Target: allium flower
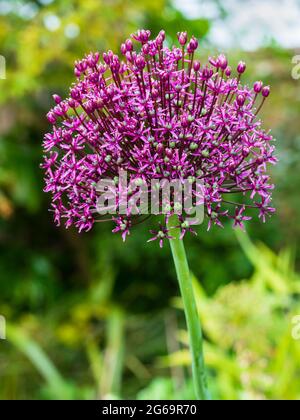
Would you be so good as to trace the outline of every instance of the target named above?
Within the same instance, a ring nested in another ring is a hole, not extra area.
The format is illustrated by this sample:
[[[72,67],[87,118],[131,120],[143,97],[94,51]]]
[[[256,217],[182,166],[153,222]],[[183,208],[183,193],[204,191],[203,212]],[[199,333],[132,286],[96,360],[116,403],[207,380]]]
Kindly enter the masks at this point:
[[[168,230],[167,227],[163,226],[160,223],[159,227],[160,226],[159,230],[150,230],[150,233],[154,235],[153,237],[148,240],[148,242],[154,241],[155,240],[159,240],[160,247],[161,247],[162,249],[164,240],[169,239],[174,239],[168,234]]]
[[[186,32],[178,32],[178,47],[164,46],[165,34],[162,30],[154,40],[150,39],[150,31],[140,30],[121,45],[122,59],[111,51],[105,52],[101,63],[99,53],[91,53],[75,64],[76,83],[71,86],[69,98],[63,99],[57,95],[52,96],[56,105],[47,115],[54,129],[44,137],[45,158],[42,166],[46,173],[46,192],[52,193],[52,208],[57,225],[64,219],[66,227],[74,225],[81,231],[89,231],[95,222],[111,220],[116,224],[113,231],[120,233],[124,241],[134,225],[149,217],[149,195],[151,203],[151,213],[164,215],[165,222],[150,231],[152,235],[149,241],[157,240],[162,248],[164,240],[169,240],[181,292],[189,334],[195,394],[197,399],[210,399],[206,381],[202,333],[187,260],[182,239],[187,232],[194,233],[192,227],[198,219],[190,220],[190,208],[201,206],[208,220],[208,229],[213,225],[222,227],[223,220],[232,219],[234,227],[244,228],[244,222],[250,220],[249,210],[255,210],[263,221],[275,211],[270,205],[273,186],[267,173],[268,165],[276,163],[272,135],[264,130],[258,115],[270,92],[270,88],[258,80],[252,87],[241,84],[241,79],[246,70],[245,62],[238,63],[235,76],[225,56],[211,57],[205,65],[194,59],[199,42],[193,37],[189,40]],[[167,200],[160,186],[174,186],[174,180],[187,187],[190,195],[179,198],[173,189]],[[116,209],[110,199],[117,187]],[[114,211],[103,211],[103,198],[109,202],[107,208]],[[160,205],[152,212],[152,198]],[[127,197],[127,206],[123,205],[123,198]],[[140,46],[135,50],[134,43]]]
[[[275,210],[270,206],[272,186],[267,173],[267,165],[276,163],[271,134],[263,129],[258,114],[271,90],[258,81],[251,87],[241,84],[241,78],[246,69],[246,63],[239,62],[235,77],[224,55],[209,59],[209,63],[204,65],[194,58],[199,43],[193,36],[189,41],[186,32],[178,33],[178,47],[164,46],[165,34],[162,30],[155,39],[150,40],[150,31],[140,30],[121,45],[122,58],[110,51],[104,54],[100,63],[100,53],[91,53],[82,60],[75,63],[76,82],[71,86],[69,97],[63,100],[57,95],[53,96],[56,106],[46,115],[54,130],[45,135],[44,145],[45,157],[42,165],[46,173],[46,192],[52,193],[52,208],[57,225],[64,219],[66,227],[74,225],[81,231],[91,229],[95,222],[108,219],[96,212],[98,195],[97,184],[99,179],[108,178],[117,180],[121,169],[128,172],[130,180],[136,182],[136,189],[143,181],[149,186],[152,179],[163,180],[197,178],[203,181],[205,213],[208,219],[208,225],[222,226],[222,220],[232,219],[235,226],[243,227],[243,221],[251,219],[246,213],[250,209],[256,209],[263,220]],[[130,230],[143,216],[135,213],[129,209],[125,215],[118,214],[109,218],[117,224],[112,232],[120,232],[125,239]],[[179,218],[182,235],[192,230],[183,213]],[[160,243],[169,236],[168,228],[162,227],[154,234]],[[174,202],[170,202],[168,217],[174,212]],[[134,190],[128,188],[127,194],[134,195]],[[238,200],[232,200],[233,193],[238,196]],[[136,41],[141,47],[134,48]]]

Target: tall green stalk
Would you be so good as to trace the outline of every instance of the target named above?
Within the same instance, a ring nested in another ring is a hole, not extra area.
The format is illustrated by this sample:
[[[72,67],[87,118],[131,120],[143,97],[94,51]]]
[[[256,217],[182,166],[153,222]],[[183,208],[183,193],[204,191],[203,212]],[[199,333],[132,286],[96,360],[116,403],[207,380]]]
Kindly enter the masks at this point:
[[[178,228],[179,222],[177,214],[169,217],[168,226],[171,230],[170,234],[174,239],[170,240],[170,244],[179,284],[183,302],[189,336],[190,350],[192,358],[192,364],[193,378],[196,397],[199,400],[209,400],[209,395],[207,385],[205,366],[203,352],[203,339],[200,321],[196,305],[191,278],[185,251],[183,240],[180,239],[180,229]]]

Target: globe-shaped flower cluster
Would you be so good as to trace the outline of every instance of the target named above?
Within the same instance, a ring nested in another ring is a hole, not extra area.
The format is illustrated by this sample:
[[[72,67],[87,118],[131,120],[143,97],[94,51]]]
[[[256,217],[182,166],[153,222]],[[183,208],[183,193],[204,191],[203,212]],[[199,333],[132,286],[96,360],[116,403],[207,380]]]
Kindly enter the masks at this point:
[[[55,107],[46,115],[53,126],[52,131],[44,136],[44,149],[45,191],[52,193],[52,207],[57,225],[64,219],[66,227],[74,225],[81,231],[89,231],[95,222],[111,219],[115,222],[114,232],[120,232],[124,239],[134,225],[146,217],[128,210],[126,214],[117,214],[109,217],[97,214],[98,186],[99,179],[109,178],[117,182],[120,170],[126,171],[131,181],[136,181],[137,189],[141,180],[151,186],[151,180],[201,179],[204,187],[204,206],[209,228],[213,225],[221,225],[226,218],[232,219],[234,226],[243,227],[243,222],[250,218],[248,212],[257,209],[259,217],[263,219],[275,210],[270,206],[272,186],[267,172],[268,164],[276,163],[272,136],[263,129],[258,114],[270,91],[269,87],[258,81],[252,87],[241,85],[241,77],[246,69],[245,63],[240,62],[234,75],[224,55],[211,59],[204,65],[195,59],[198,42],[193,36],[189,41],[186,33],[178,33],[178,45],[171,48],[165,44],[165,32],[161,31],[155,39],[150,40],[150,31],[140,30],[121,45],[122,59],[111,51],[105,52],[101,63],[99,53],[91,53],[82,60],[75,63],[76,82],[71,86],[69,97],[63,100],[58,95],[54,95]],[[163,223],[153,233],[153,238],[161,242],[172,235]],[[183,235],[192,230],[183,212],[178,220]],[[170,204],[166,217],[174,213],[174,206]],[[128,194],[132,196],[136,192],[131,188]]]

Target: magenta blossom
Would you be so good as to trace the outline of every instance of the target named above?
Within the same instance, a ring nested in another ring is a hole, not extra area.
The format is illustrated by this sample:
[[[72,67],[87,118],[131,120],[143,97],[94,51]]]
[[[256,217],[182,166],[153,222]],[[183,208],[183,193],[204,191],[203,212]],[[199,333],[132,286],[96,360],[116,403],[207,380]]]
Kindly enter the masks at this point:
[[[76,82],[71,86],[69,97],[63,100],[57,95],[53,96],[56,106],[46,115],[53,126],[52,131],[45,135],[44,148],[45,191],[52,193],[52,209],[57,225],[64,219],[66,227],[74,225],[81,231],[89,231],[96,221],[112,220],[116,225],[113,232],[120,232],[124,240],[133,226],[144,218],[129,209],[125,215],[101,216],[96,211],[99,194],[97,187],[98,179],[109,178],[117,182],[120,169],[126,171],[131,181],[135,182],[136,188],[143,182],[150,186],[151,180],[201,179],[204,186],[204,203],[209,229],[211,225],[221,226],[225,219],[232,219],[235,226],[243,227],[243,222],[251,218],[246,212],[255,209],[263,220],[275,210],[270,206],[272,186],[267,171],[268,164],[276,163],[272,136],[263,129],[258,114],[270,92],[270,88],[257,81],[252,88],[241,84],[241,78],[246,69],[246,63],[240,62],[237,67],[237,76],[233,75],[225,55],[209,59],[209,63],[204,65],[194,59],[199,42],[193,37],[189,41],[186,32],[178,33],[179,46],[170,48],[164,45],[165,34],[162,30],[155,39],[150,39],[150,31],[140,30],[121,45],[122,59],[111,51],[105,52],[101,63],[99,53],[91,53],[82,60],[75,63]],[[182,235],[192,230],[184,213],[179,216]],[[170,234],[164,226],[153,232],[161,244]],[[167,217],[174,213],[175,203],[171,201]],[[128,188],[128,195],[134,195],[136,191]],[[133,48],[136,41],[140,48]]]

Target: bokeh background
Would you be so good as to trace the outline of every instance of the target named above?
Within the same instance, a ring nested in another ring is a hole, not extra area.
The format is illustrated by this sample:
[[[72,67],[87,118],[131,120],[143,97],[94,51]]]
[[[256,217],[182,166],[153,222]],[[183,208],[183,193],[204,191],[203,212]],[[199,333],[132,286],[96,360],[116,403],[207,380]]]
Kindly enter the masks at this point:
[[[300,335],[293,333],[293,322],[300,313],[300,248],[300,194],[300,80],[292,79],[293,57],[300,53],[300,2],[296,0],[175,0],[31,0],[0,0],[0,53],[6,59],[6,79],[0,80],[0,312],[7,320],[7,340],[0,340],[0,399],[94,399],[98,398],[151,399],[193,398],[189,367],[190,363],[183,314],[169,248],[159,249],[156,243],[146,243],[149,233],[146,225],[139,225],[124,246],[119,236],[111,233],[112,226],[102,224],[86,234],[55,227],[48,209],[50,197],[43,193],[43,174],[39,167],[42,156],[41,146],[43,135],[49,128],[45,115],[51,105],[53,92],[65,96],[73,79],[73,62],[89,51],[119,50],[120,43],[131,33],[142,27],[157,32],[166,29],[169,44],[176,40],[176,31],[186,30],[200,39],[200,59],[203,63],[208,56],[220,52],[227,53],[233,68],[241,58],[249,64],[245,79],[249,84],[260,78],[272,85],[272,94],[263,112],[266,127],[271,127],[276,138],[280,163],[272,170],[276,188],[274,198],[277,214],[264,225],[255,220],[247,228],[247,234],[236,233],[228,223],[224,229],[214,228],[208,233],[205,226],[198,228],[198,236],[186,240],[196,293],[205,334],[210,387],[215,399],[300,399]]]

